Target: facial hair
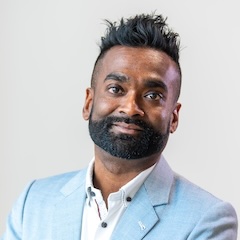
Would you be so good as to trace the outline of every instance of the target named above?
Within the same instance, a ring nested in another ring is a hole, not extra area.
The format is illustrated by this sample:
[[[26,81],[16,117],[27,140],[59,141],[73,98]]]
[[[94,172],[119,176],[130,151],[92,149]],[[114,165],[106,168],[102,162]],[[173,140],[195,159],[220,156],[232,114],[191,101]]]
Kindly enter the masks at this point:
[[[169,136],[169,132],[170,124],[168,124],[168,127],[165,133],[160,132],[155,130],[152,126],[144,121],[130,118],[109,116],[103,119],[97,121],[93,121],[90,115],[89,122],[89,132],[92,139],[95,144],[113,156],[124,159],[138,159],[150,156],[158,152],[162,152],[166,145]],[[111,131],[112,126],[117,122],[121,122],[138,125],[141,129],[137,135],[122,134],[117,134]]]

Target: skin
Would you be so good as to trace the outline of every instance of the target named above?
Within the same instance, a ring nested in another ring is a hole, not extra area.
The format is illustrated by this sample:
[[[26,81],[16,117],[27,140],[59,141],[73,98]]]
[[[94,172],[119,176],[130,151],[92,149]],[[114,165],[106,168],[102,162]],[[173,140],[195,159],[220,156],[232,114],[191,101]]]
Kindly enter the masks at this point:
[[[97,72],[94,87],[86,89],[86,94],[85,103],[83,109],[83,118],[88,121],[92,111],[92,120],[99,120],[109,116],[121,116],[144,120],[145,122],[149,123],[156,129],[164,133],[169,129],[171,134],[177,129],[179,118],[179,111],[181,107],[180,103],[176,102],[176,89],[178,85],[179,77],[176,64],[169,56],[162,52],[151,48],[137,48],[122,46],[113,46],[97,64]],[[101,190],[106,204],[109,194],[118,190],[142,171],[148,168],[157,162],[162,152],[158,152],[148,157],[133,160],[121,159],[113,156],[102,149],[95,145],[94,148],[95,153],[94,176],[93,183],[95,187]],[[111,130],[116,134],[124,133],[137,136],[141,129],[134,124],[116,123]]]

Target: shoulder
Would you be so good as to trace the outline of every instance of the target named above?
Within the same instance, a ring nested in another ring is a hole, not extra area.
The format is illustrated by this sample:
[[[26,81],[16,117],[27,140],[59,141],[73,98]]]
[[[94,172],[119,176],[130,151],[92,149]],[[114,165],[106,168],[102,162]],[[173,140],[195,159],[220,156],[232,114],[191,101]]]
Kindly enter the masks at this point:
[[[233,207],[230,203],[223,200],[208,191],[193,183],[187,179],[178,174],[174,173],[174,179],[172,187],[171,195],[170,200],[171,203],[176,206],[181,206],[182,211],[189,211],[190,209],[189,215],[194,215],[199,217],[203,216],[209,212],[211,212],[212,217],[214,212],[216,216],[222,213],[223,215],[228,213],[233,216],[237,216]]]
[[[174,173],[174,179],[172,187],[173,189],[174,198],[178,200],[183,199],[187,200],[188,204],[200,204],[203,205],[201,206],[214,204],[221,201],[223,201],[217,197],[205,189],[204,189],[197,185],[180,175],[176,173]]]
[[[32,194],[35,193],[41,193],[43,196],[45,192],[48,195],[54,195],[54,192],[59,193],[63,187],[71,182],[74,182],[79,185],[83,185],[85,182],[86,169],[85,168],[77,171],[68,172],[55,175],[48,177],[43,178],[34,180],[27,185],[24,192],[27,193],[31,192]]]
[[[179,174],[173,171],[164,158],[161,159],[152,173],[149,178],[149,183],[147,187],[152,190],[150,194],[156,196],[156,190],[158,197],[164,194],[166,203],[173,205],[192,208],[196,207],[200,211],[218,203],[223,202],[221,199],[215,196],[206,190],[195,184]]]
[[[70,186],[70,189],[73,189],[72,184],[76,188],[80,186],[84,186],[85,180],[86,169],[81,169],[83,170],[74,171],[60,174],[39,179],[33,180],[27,184],[18,198],[16,202],[15,207],[21,208],[27,205],[29,206],[33,204],[42,204],[51,203],[55,201],[60,200],[64,195],[61,190],[67,187],[65,186]]]
[[[81,190],[84,195],[85,185],[85,174],[86,170],[84,169],[82,170],[60,174],[40,179],[35,180],[29,183],[22,192],[16,202],[14,206],[17,212],[31,213],[34,208],[34,211],[42,209],[42,212],[49,209],[53,209],[53,206],[63,199],[68,195],[77,190]],[[40,211],[39,214],[43,214]]]
[[[173,171],[164,158],[162,158],[158,163],[155,168],[149,176],[145,182],[146,188],[151,198],[151,200],[155,205],[166,203],[164,204],[169,204],[172,206],[179,206],[192,208],[196,207],[199,210],[205,208],[209,207],[209,206],[221,201],[221,200],[206,190],[203,189],[177,173]],[[201,205],[200,209],[199,206],[197,205]]]
[[[189,239],[196,239],[201,234],[202,239],[209,239],[211,236],[211,239],[236,239],[237,229],[238,224],[237,215],[235,210],[231,203],[223,200],[212,194],[206,190],[200,187],[181,176],[175,173],[174,189],[173,193],[174,197],[171,198],[175,205],[179,207],[176,212],[180,215],[177,216],[184,216],[186,220],[183,220],[185,223],[190,222],[192,223],[192,230]]]

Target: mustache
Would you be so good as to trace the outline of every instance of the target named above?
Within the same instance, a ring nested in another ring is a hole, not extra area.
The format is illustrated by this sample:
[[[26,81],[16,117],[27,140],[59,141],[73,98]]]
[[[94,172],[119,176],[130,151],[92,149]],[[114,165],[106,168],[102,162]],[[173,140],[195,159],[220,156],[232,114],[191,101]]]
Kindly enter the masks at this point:
[[[105,126],[106,125],[110,127],[112,125],[116,122],[123,122],[127,124],[133,124],[139,126],[141,128],[146,130],[147,129],[152,129],[152,126],[144,121],[139,119],[135,119],[127,117],[119,117],[113,116],[109,116],[104,119]]]

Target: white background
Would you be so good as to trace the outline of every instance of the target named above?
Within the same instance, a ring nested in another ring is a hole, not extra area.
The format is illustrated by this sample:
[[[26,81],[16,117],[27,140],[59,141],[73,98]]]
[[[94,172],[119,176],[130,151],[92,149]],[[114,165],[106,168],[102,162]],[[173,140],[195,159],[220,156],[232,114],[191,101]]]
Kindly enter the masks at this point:
[[[117,20],[122,16],[128,16],[141,12],[149,13],[155,10],[167,17],[171,27],[181,35],[182,48],[180,61],[183,73],[183,83],[180,101],[182,105],[179,128],[171,137],[164,154],[173,169],[220,198],[232,203],[239,214],[240,210],[239,175],[240,147],[239,137],[240,131],[239,121],[240,57],[240,17],[237,0],[195,0],[150,0],[146,1],[132,0],[113,1],[107,0],[96,1],[66,0],[0,0],[0,236],[3,231],[7,215],[12,205],[26,184],[31,180],[81,168],[86,165],[93,156],[92,143],[88,135],[87,123],[81,118],[85,89],[89,84],[93,65],[98,52],[98,42],[105,29],[103,19]]]

